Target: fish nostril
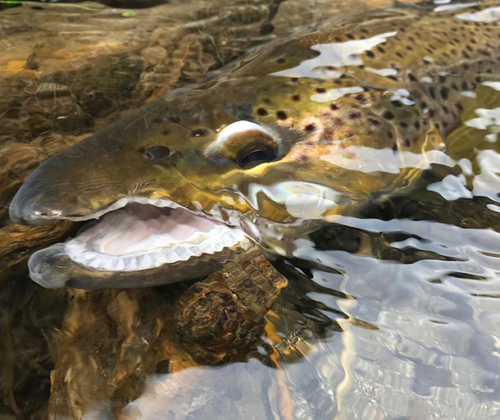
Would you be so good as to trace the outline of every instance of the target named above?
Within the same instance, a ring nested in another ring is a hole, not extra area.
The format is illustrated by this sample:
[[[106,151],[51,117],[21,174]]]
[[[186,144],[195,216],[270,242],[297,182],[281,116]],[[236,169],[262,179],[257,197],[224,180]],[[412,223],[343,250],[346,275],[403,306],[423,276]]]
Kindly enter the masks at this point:
[[[201,129],[195,129],[197,130],[193,130],[191,134],[194,137],[199,137],[203,136],[207,134],[205,130]]]
[[[155,162],[162,160],[170,156],[172,154],[171,153],[169,148],[165,146],[156,146],[151,148],[145,149],[142,148],[138,150],[142,154],[149,160]]]

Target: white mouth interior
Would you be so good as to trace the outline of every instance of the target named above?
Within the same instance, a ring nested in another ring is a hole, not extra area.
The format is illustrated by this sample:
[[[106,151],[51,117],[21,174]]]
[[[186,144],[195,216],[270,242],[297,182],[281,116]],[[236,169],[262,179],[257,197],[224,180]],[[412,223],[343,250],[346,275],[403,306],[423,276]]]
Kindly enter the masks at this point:
[[[65,250],[69,257],[79,264],[95,270],[110,271],[138,271],[187,260],[192,257],[198,257],[204,254],[213,254],[245,240],[243,232],[207,218],[193,213],[181,207],[158,207],[149,204],[129,203],[124,207],[106,214],[96,223],[89,225],[78,235],[65,244]]]

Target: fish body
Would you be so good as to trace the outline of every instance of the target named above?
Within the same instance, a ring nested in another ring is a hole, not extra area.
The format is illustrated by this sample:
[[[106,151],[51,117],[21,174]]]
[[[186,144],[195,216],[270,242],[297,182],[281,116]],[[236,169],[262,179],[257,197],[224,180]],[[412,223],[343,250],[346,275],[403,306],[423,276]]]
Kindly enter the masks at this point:
[[[54,219],[88,220],[104,216],[97,233],[85,242],[63,244],[63,253],[85,270],[109,277],[120,271],[143,274],[179,261],[156,257],[149,267],[141,258],[151,250],[150,239],[133,251],[119,252],[112,265],[105,244],[112,240],[113,231],[103,239],[98,236],[106,218],[118,225],[112,214],[121,209],[126,212],[131,203],[166,209],[188,220],[177,225],[188,230],[209,220],[216,228],[207,228],[207,237],[214,237],[219,225],[243,232],[269,248],[268,234],[275,226],[296,227],[313,220],[333,221],[336,215],[352,214],[370,201],[410,187],[417,174],[446,149],[446,136],[461,123],[461,115],[471,101],[477,86],[498,73],[500,60],[500,8],[490,1],[480,5],[457,7],[450,10],[418,8],[388,9],[345,18],[258,48],[237,63],[213,75],[204,83],[170,92],[127,117],[49,159],[28,178],[11,204],[11,217],[18,222],[37,223]],[[175,248],[189,267],[201,255],[212,254],[237,243],[238,237],[222,246],[185,234],[158,248],[170,256]],[[58,265],[42,251],[34,256],[32,271],[39,270],[37,281],[47,276],[45,267]],[[168,219],[168,211],[153,219]]]

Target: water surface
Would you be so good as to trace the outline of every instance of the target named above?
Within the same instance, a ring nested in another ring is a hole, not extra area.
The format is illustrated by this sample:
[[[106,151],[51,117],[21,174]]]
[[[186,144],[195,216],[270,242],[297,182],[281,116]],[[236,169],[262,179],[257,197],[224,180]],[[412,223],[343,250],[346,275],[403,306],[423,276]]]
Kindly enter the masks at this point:
[[[275,266],[290,282],[266,317],[265,333],[251,347],[220,359],[202,356],[174,338],[176,301],[189,284],[149,289],[89,291],[41,289],[27,278],[26,259],[33,250],[72,233],[68,225],[37,233],[12,226],[4,209],[28,172],[50,156],[172,89],[201,80],[207,72],[221,68],[254,46],[353,11],[352,3],[294,1],[278,2],[172,2],[141,9],[91,3],[40,3],[6,4],[0,14],[0,125],[0,153],[2,258],[0,262],[1,346],[3,403],[0,412],[6,418],[283,419],[491,419],[500,418],[500,283],[498,279],[500,247],[499,158],[498,140],[500,85],[490,81],[476,87],[474,106],[464,111],[462,125],[447,138],[448,151],[434,153],[428,168],[413,190],[369,206],[357,217],[340,217],[297,245],[292,258],[275,260]],[[462,2],[435,2],[428,13],[437,13],[451,7],[462,8]],[[368,1],[354,4],[361,11],[390,4]],[[389,156],[375,156],[388,172],[396,167]]]

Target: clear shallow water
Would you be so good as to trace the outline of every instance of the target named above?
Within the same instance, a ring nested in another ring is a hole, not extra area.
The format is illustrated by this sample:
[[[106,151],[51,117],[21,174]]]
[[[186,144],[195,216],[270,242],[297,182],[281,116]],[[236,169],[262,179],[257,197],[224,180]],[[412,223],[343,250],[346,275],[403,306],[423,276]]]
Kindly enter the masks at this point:
[[[496,139],[496,86],[480,86],[476,103],[463,115],[464,124],[448,137],[448,155],[437,153],[427,173],[412,191],[368,208],[361,217],[341,217],[295,245],[294,258],[276,261],[276,266],[290,282],[266,317],[265,333],[252,350],[235,358],[235,362],[213,367],[191,361],[169,337],[169,312],[184,285],[148,290],[89,292],[41,290],[22,274],[24,261],[5,254],[19,265],[5,265],[2,274],[2,349],[5,362],[2,372],[6,417],[18,410],[20,416],[108,418],[120,412],[120,418],[204,419],[209,418],[275,419],[494,419],[500,417],[499,303],[500,285],[498,278],[500,247],[497,167],[500,160]],[[97,114],[85,129],[92,131],[110,120]],[[386,158],[383,163],[388,171],[395,166]],[[39,135],[23,128],[30,137]],[[45,409],[50,395],[52,405]],[[19,119],[11,115],[11,124]],[[56,126],[54,132],[65,132]]]

